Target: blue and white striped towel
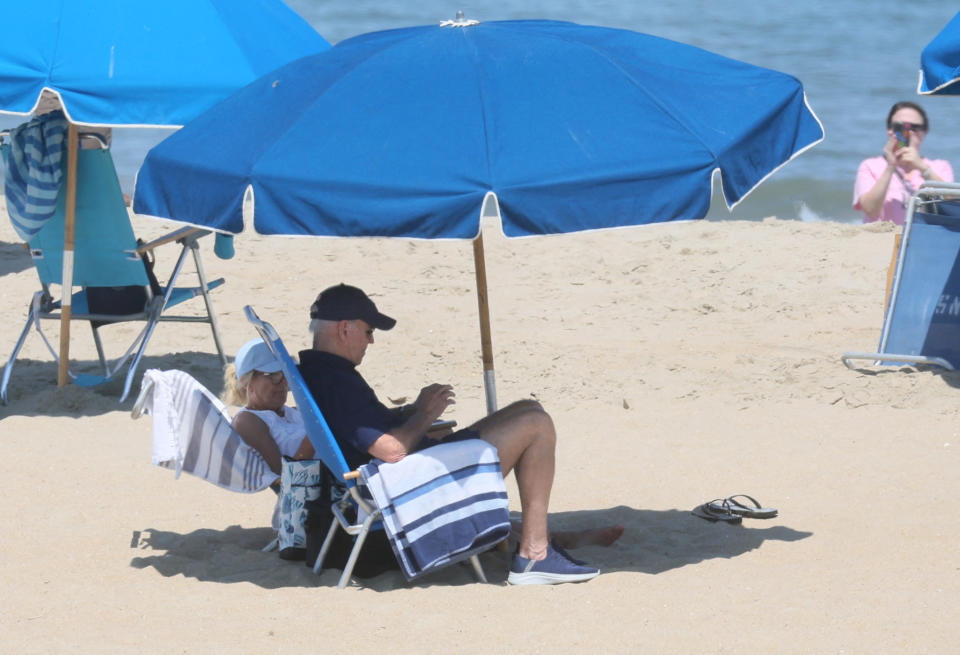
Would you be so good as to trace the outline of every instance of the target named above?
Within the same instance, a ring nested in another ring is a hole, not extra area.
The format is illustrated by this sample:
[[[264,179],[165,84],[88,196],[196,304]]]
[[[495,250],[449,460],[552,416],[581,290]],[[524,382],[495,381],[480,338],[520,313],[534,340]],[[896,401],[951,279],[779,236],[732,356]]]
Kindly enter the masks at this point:
[[[62,175],[61,159],[64,154],[68,122],[60,110],[39,116],[11,130],[10,137],[11,144],[5,172],[4,188],[9,216],[17,234],[26,241],[32,239],[55,213]]]
[[[246,444],[233,429],[225,406],[207,389],[187,373],[177,370],[164,371],[150,369],[144,372],[143,386],[150,385],[142,407],[153,416],[153,441],[152,464],[173,469],[178,477],[182,470],[226,489],[241,492],[254,492],[262,490],[278,479],[258,451]]]
[[[399,462],[388,464],[375,460],[360,467],[362,478],[382,513],[383,524],[402,570],[409,580],[441,567],[460,561],[489,548],[509,535],[510,526],[507,494],[496,449],[479,438],[449,443],[443,443],[408,455]]]

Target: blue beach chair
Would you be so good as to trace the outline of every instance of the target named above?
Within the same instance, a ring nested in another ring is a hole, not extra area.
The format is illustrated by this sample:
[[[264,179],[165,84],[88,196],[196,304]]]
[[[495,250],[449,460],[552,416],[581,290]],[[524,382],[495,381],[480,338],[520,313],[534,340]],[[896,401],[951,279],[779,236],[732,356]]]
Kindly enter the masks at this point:
[[[207,282],[198,248],[198,238],[211,232],[195,228],[183,228],[149,243],[139,243],[134,235],[110,152],[101,142],[100,147],[78,150],[74,267],[73,284],[81,289],[73,293],[71,320],[89,321],[103,374],[70,373],[74,382],[85,387],[111,381],[130,360],[121,401],[128,396],[139,362],[159,321],[209,322],[221,361],[226,362],[208,290],[223,284],[223,278]],[[0,398],[6,405],[8,387],[15,362],[32,326],[37,330],[55,359],[59,356],[41,330],[41,320],[60,319],[60,301],[53,298],[50,285],[61,285],[63,260],[66,192],[62,184],[57,193],[56,211],[30,239],[27,244],[41,283],[41,290],[34,295],[29,307],[27,320],[5,368],[0,389]],[[127,321],[145,321],[145,326],[122,356],[111,363],[106,358],[98,329],[102,326]],[[158,284],[148,261],[154,250],[167,243],[179,243],[181,249],[166,286]],[[198,295],[204,297],[206,315],[179,316],[166,313],[173,307]],[[188,252],[192,254],[200,286],[178,288],[175,284],[185,262]],[[10,156],[10,143],[0,143],[0,151],[6,163]]]
[[[351,471],[335,438],[294,362],[273,326],[259,318],[251,306],[246,306],[244,310],[248,320],[253,324],[258,333],[281,363],[282,369],[306,427],[307,434],[315,450],[315,457],[321,460],[335,479],[344,483],[346,492],[331,507],[334,517],[315,563],[313,571],[319,573],[338,529],[342,529],[348,534],[355,537],[354,544],[338,583],[338,588],[343,588],[349,583],[353,569],[366,538],[371,531],[384,529],[380,521],[381,511],[367,495],[362,493],[356,482],[360,475],[358,471]],[[487,582],[477,555],[472,555],[469,559],[475,575],[480,582]]]
[[[907,212],[879,346],[877,352],[846,352],[841,359],[849,368],[854,368],[852,361],[872,360],[874,365],[928,364],[951,370],[960,367],[960,184],[936,182],[924,184],[910,200]]]

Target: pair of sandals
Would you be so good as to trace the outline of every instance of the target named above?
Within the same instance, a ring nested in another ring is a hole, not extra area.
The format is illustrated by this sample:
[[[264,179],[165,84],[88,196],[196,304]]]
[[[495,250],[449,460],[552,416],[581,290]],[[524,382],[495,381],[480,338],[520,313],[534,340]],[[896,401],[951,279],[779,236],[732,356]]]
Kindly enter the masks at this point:
[[[692,510],[692,514],[712,522],[721,521],[734,524],[740,524],[743,518],[770,519],[778,516],[778,510],[774,508],[763,507],[756,499],[745,494],[738,494],[724,499],[716,499],[700,505]]]

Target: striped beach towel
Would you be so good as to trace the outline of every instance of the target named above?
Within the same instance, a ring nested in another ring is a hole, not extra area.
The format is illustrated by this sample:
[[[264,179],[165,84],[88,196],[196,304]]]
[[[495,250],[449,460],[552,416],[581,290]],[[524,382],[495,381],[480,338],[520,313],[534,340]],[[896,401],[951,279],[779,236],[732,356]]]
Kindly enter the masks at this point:
[[[238,492],[254,492],[262,490],[278,479],[258,451],[246,444],[232,428],[229,415],[224,405],[208,390],[187,373],[177,370],[164,371],[149,369],[143,375],[143,409],[153,416],[153,441],[152,464],[173,469],[178,477],[182,471],[195,475],[221,487]]]
[[[486,550],[509,535],[510,526],[507,494],[496,449],[479,438],[450,443],[445,443],[408,455],[398,462],[389,464],[376,460],[360,467],[362,479],[382,512],[382,521],[402,571],[409,580]]]
[[[65,150],[68,122],[60,110],[39,116],[11,130],[10,137],[10,149],[6,164],[4,187],[9,217],[17,234],[25,241],[32,239],[55,213],[62,175],[61,161]]]

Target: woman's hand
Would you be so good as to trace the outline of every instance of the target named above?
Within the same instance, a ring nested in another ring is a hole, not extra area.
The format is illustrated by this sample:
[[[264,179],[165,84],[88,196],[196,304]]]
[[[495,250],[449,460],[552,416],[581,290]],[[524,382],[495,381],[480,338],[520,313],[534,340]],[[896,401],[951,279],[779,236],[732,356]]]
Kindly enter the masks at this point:
[[[891,133],[888,137],[888,140],[883,149],[883,156],[889,166],[894,167],[898,165],[897,154],[897,146],[898,142],[895,136]]]
[[[906,171],[919,170],[923,170],[927,167],[918,151],[912,144],[901,148],[895,152],[896,164]]]

